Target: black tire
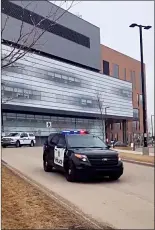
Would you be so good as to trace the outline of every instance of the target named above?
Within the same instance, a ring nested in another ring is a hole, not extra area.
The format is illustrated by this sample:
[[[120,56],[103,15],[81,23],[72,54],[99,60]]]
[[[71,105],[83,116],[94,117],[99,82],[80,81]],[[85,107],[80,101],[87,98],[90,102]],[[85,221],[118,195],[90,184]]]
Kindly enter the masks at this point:
[[[73,163],[70,163],[66,170],[65,177],[66,175],[66,180],[70,182],[75,182],[76,180],[76,171],[74,166]]]
[[[16,146],[17,148],[20,147],[20,143],[17,139]]]
[[[3,148],[6,148],[5,144],[4,146],[2,145]]]
[[[34,147],[34,141],[31,141],[30,146],[30,147]]]
[[[43,167],[45,172],[52,172],[53,170],[53,166],[49,165],[48,162],[47,158],[45,157],[43,161]]]
[[[113,181],[119,180],[118,179],[122,176],[120,175],[114,175],[110,176],[110,179]]]

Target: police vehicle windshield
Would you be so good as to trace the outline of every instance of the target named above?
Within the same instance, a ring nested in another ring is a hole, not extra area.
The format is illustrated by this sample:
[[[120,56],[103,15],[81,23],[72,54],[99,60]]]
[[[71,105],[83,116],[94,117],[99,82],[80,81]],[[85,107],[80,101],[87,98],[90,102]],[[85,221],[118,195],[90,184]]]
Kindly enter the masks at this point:
[[[7,136],[11,137],[18,136],[20,134],[18,133],[9,133]]]
[[[99,137],[91,135],[68,135],[67,138],[69,147],[72,148],[107,148],[107,146]]]

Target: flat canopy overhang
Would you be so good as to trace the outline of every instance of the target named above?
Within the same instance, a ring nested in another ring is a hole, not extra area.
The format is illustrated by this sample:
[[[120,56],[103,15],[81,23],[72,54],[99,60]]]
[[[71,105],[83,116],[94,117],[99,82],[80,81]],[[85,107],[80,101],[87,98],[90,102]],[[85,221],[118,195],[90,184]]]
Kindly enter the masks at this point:
[[[83,118],[88,119],[98,119],[102,116],[100,114],[90,113],[85,113],[72,111],[56,110],[54,109],[38,108],[26,106],[22,106],[9,104],[3,104],[2,107],[3,112],[18,113],[31,114],[53,116],[71,117]],[[113,121],[118,122],[124,120],[132,121],[133,120],[138,120],[138,118],[136,118],[124,116],[109,115],[107,114],[108,115],[103,115],[103,118]]]

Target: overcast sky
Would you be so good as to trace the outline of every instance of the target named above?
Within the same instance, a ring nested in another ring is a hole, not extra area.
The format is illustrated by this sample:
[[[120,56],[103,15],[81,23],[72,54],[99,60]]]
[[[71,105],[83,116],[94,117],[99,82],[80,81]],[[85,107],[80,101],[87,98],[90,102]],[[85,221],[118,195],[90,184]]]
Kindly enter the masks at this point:
[[[100,27],[101,37],[101,43],[111,48],[121,52],[134,58],[140,61],[139,35],[138,28],[129,28],[129,25],[134,22],[138,24],[151,25],[153,29],[147,30],[143,30],[144,59],[146,66],[146,71],[148,111],[149,118],[154,112],[154,50],[154,1],[92,1],[82,1],[76,5],[69,11],[75,14],[78,13],[83,16],[82,18],[99,27]]]

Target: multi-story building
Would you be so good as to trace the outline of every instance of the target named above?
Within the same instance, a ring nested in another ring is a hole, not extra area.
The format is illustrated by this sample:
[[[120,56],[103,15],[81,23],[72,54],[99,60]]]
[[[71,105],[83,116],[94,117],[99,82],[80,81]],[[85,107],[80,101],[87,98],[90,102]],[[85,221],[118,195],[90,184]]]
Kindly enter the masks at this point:
[[[127,122],[133,120],[132,83],[129,81],[125,81],[121,78],[115,77],[108,77],[114,72],[108,72],[104,66],[104,74],[101,70],[101,64],[100,30],[99,28],[68,12],[61,17],[55,26],[50,27],[51,19],[45,17],[52,7],[53,11],[57,12],[57,6],[47,1],[32,1],[31,5],[24,1],[12,1],[2,0],[2,28],[5,28],[2,34],[2,59],[12,53],[24,49],[23,44],[18,41],[21,26],[23,23],[22,35],[27,34],[31,31],[33,24],[38,18],[43,19],[43,24],[38,22],[37,27],[38,33],[43,27],[46,31],[37,42],[29,50],[24,56],[20,58],[14,63],[2,69],[2,122],[5,134],[11,131],[30,132],[34,132],[38,139],[42,140],[51,132],[67,129],[86,129],[95,134],[105,138],[105,119],[108,124],[121,123],[122,134],[117,137],[125,141],[127,137]],[[103,51],[103,65],[108,67],[108,52]],[[134,110],[134,116],[138,116],[138,110]],[[45,126],[48,123],[52,125],[49,127]],[[59,8],[59,13],[64,10]],[[117,74],[117,66],[114,74]],[[26,10],[22,8],[27,5]],[[131,67],[132,71],[137,70]],[[114,63],[118,64],[117,59]],[[5,58],[5,62],[9,61]]]
[[[132,91],[133,113],[133,121],[128,121],[126,125],[127,135],[127,139],[130,143],[132,141],[134,136],[142,136],[143,132],[143,118],[142,97],[142,90],[141,69],[141,65],[140,61],[134,59],[128,56],[110,48],[104,45],[101,45],[101,73],[110,77],[111,77],[123,80],[125,82],[131,82],[132,86]],[[123,122],[115,123],[115,122],[109,125],[107,123],[107,130],[108,136],[110,139],[115,137],[120,140],[123,140],[122,123]],[[144,65],[144,71],[145,69],[145,63]],[[113,106],[110,103],[109,106]]]

